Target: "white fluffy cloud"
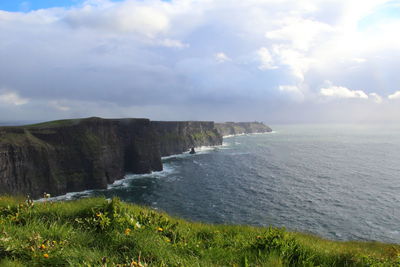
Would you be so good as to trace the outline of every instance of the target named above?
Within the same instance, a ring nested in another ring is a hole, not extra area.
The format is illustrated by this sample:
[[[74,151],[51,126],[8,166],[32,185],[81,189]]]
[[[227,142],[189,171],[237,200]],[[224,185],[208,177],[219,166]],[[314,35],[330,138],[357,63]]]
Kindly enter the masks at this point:
[[[325,23],[309,19],[304,19],[296,17],[290,17],[285,19],[280,23],[283,24],[281,28],[267,32],[265,36],[269,39],[281,42],[287,42],[290,47],[294,49],[306,51],[310,49],[316,42],[319,35],[328,34],[334,31],[333,27]]]
[[[170,28],[170,18],[167,13],[166,6],[161,3],[155,4],[154,2],[149,4],[140,3],[136,3],[133,1],[124,1],[119,4],[113,4],[107,1],[102,1],[97,4],[90,4],[94,2],[87,1],[82,8],[76,8],[66,12],[66,15],[62,19],[70,25],[74,27],[83,28],[89,28],[99,30],[108,31],[111,33],[119,32],[126,33],[137,33],[149,37],[154,37],[159,34],[165,33]]]
[[[320,89],[320,93],[321,95],[326,97],[343,98],[351,98],[368,99],[368,96],[364,91],[360,90],[351,90],[345,87],[341,86],[330,85],[329,87],[322,88]]]
[[[396,99],[400,99],[400,91],[397,91],[392,94],[388,95],[388,99],[392,100]]]

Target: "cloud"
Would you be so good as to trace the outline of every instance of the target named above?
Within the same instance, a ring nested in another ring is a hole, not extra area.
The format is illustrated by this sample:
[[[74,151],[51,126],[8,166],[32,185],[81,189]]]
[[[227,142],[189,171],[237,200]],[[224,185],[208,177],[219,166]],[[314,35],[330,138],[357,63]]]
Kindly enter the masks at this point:
[[[328,24],[313,20],[300,18],[296,17],[288,17],[280,23],[284,25],[282,27],[276,30],[269,31],[264,35],[269,39],[277,41],[281,41],[288,42],[290,47],[294,49],[306,51],[310,49],[311,46],[315,45],[317,39],[319,35],[329,33],[334,31],[334,28]]]
[[[18,93],[11,91],[3,91],[1,92],[0,93],[0,103],[7,105],[11,105],[18,106],[26,104],[29,102],[29,99],[20,97],[18,94]]]
[[[57,100],[52,100],[54,101],[49,101],[49,105],[57,110],[62,111],[68,111],[72,108],[71,107],[61,103],[61,102]]]
[[[12,91],[1,91],[0,120],[14,114],[39,119],[93,115],[149,117],[159,119],[171,119],[258,120],[280,122],[302,120],[318,121],[342,119],[343,116],[329,114],[330,109],[352,111],[356,105],[360,114],[358,119],[377,106],[375,117],[384,119],[400,111],[393,101],[384,101],[382,95],[395,100],[397,93],[389,89],[398,86],[400,79],[397,71],[400,67],[400,38],[397,33],[400,26],[400,18],[377,20],[370,19],[393,2],[382,0],[366,0],[361,4],[355,0],[322,1],[318,0],[297,1],[257,0],[240,1],[234,4],[228,0],[121,1],[99,0],[87,0],[66,8],[32,9],[25,13],[0,11],[0,88],[12,88]],[[368,99],[371,101],[320,101],[322,95],[326,99]],[[340,85],[324,84],[325,79]]]
[[[167,31],[170,26],[170,18],[160,3],[161,8],[154,3],[147,5],[143,3],[136,3],[133,1],[124,1],[120,3],[114,3],[107,1],[102,1],[97,4],[91,4],[88,2],[81,8],[75,8],[68,11],[62,20],[72,27],[77,28],[86,28],[109,32],[110,33],[120,32],[125,33],[135,33],[152,38]]]
[[[374,102],[378,104],[381,104],[383,101],[382,97],[376,93],[370,93],[369,95]]]
[[[280,85],[279,88],[279,90],[286,93],[290,95],[291,98],[296,101],[303,101],[304,99],[304,95],[300,88],[298,86],[294,85]]]
[[[367,60],[364,58],[354,58],[351,60],[357,63],[365,63]]]
[[[299,81],[303,82],[305,78],[305,74],[309,69],[313,61],[314,60],[306,56],[302,53],[292,49],[285,48],[285,46],[279,46],[277,45],[273,47],[274,54],[279,58],[279,63],[288,67],[292,75]]]
[[[368,99],[368,96],[364,91],[360,90],[351,90],[345,87],[341,86],[335,86],[331,84],[329,87],[323,88],[320,89],[320,93],[321,95],[326,97],[343,98],[351,98]]]
[[[221,52],[217,53],[214,56],[215,59],[218,63],[222,63],[227,61],[231,61],[231,57],[230,59],[225,53]]]
[[[392,100],[399,99],[400,99],[400,91],[397,91],[392,94],[388,95],[388,99]]]
[[[178,40],[168,39],[164,39],[159,42],[161,46],[169,47],[172,48],[176,48],[181,49],[190,47],[189,46],[189,44],[183,43],[182,42]]]
[[[271,54],[268,49],[269,48],[263,47],[262,47],[256,51],[259,58],[260,65],[257,67],[261,70],[264,70],[275,69],[278,67],[274,65],[274,61]]]

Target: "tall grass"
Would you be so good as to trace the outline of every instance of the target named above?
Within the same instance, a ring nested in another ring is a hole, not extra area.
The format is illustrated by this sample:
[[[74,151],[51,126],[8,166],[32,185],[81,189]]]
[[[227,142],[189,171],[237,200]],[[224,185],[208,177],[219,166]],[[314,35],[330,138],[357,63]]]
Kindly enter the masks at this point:
[[[116,199],[93,198],[69,202],[48,202],[32,204],[16,198],[0,197],[0,266],[400,266],[400,247],[396,245],[361,242],[335,242],[322,239],[315,236],[298,233],[288,232],[283,229],[242,226],[215,225],[187,222],[147,208],[123,203]]]

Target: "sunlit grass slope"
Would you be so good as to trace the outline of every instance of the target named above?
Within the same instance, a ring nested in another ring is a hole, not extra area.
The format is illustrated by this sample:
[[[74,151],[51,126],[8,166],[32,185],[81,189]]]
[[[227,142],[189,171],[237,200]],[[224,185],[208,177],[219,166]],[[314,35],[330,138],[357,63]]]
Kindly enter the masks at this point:
[[[21,199],[0,196],[0,266],[398,266],[400,262],[399,254],[400,246],[387,244],[358,242],[335,242],[304,234],[288,232],[282,229],[241,226],[209,225],[184,221],[150,209],[120,202],[118,199],[108,200],[101,198],[85,199],[69,202],[28,203]]]

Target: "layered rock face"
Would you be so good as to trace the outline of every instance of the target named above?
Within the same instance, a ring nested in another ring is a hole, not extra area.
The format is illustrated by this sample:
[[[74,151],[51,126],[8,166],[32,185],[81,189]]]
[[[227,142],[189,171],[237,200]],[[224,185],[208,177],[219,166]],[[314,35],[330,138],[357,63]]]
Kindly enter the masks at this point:
[[[270,132],[273,130],[268,126],[266,125],[261,122],[227,122],[223,123],[215,123],[215,127],[219,134],[223,136],[254,133],[261,133]]]
[[[222,145],[222,137],[214,127],[214,122],[188,121],[152,121],[151,123],[153,127],[158,134],[160,139],[160,150],[161,156],[167,156],[175,154],[179,154],[188,150],[193,147],[205,146]]]
[[[111,119],[89,118],[84,119],[56,121],[27,126],[15,127],[0,127],[0,194],[29,194],[33,197],[39,197],[45,192],[57,195],[89,189],[104,189],[109,184],[124,177],[125,173],[145,173],[162,170],[161,156],[181,153],[188,150],[192,147],[222,144],[222,138],[214,128],[214,122],[151,122],[147,119]]]
[[[124,177],[125,172],[140,173],[145,173],[155,170],[162,170],[162,166],[159,149],[158,134],[152,129],[149,119],[132,119],[108,120],[97,118],[88,118],[90,119],[58,121],[30,126],[16,127],[0,127],[0,193],[17,194],[30,194],[34,197],[40,197],[45,191],[56,196],[67,192],[106,188],[106,185]]]

